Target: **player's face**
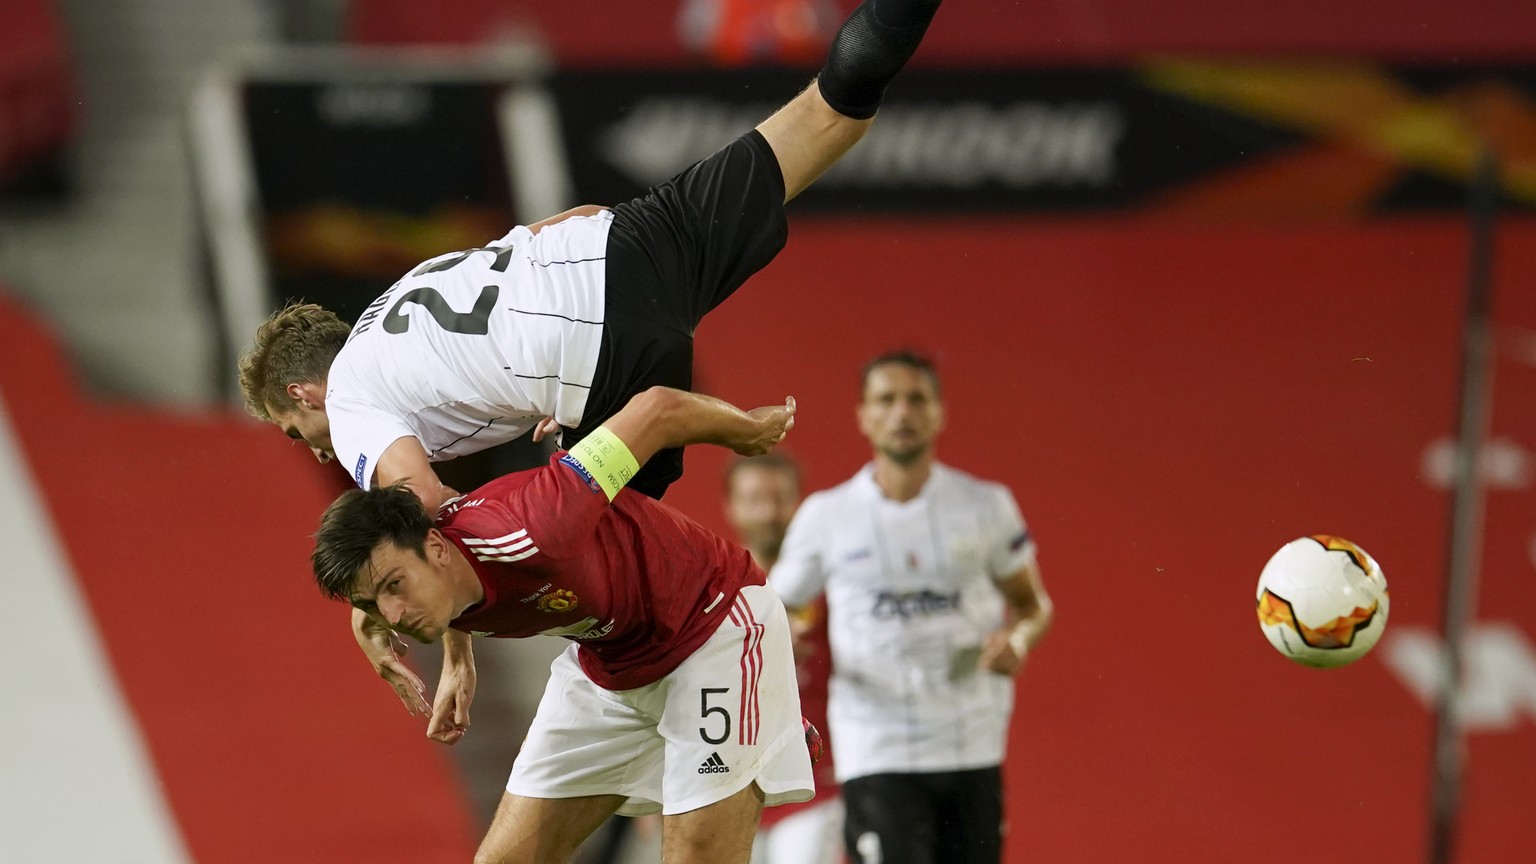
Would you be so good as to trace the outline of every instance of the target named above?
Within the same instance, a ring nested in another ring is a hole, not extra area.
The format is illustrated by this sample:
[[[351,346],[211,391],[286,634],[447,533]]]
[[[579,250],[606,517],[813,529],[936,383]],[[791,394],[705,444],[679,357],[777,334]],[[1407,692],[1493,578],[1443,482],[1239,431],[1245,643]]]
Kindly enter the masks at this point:
[[[303,441],[309,448],[317,460],[323,463],[330,461],[334,456],[327,415],[322,409],[296,405],[292,410],[271,414],[274,423],[289,437],[297,441]]]
[[[944,412],[932,379],[925,372],[903,364],[893,363],[875,367],[870,373],[866,382],[863,400],[858,410],[860,429],[876,452],[900,464],[910,464],[928,454],[937,435],[943,428]]]
[[[726,505],[727,517],[745,545],[756,555],[776,556],[798,502],[798,485],[794,474],[784,469],[746,466],[737,469],[732,476]]]
[[[351,597],[353,605],[381,619],[395,631],[424,643],[435,642],[460,610],[456,608],[452,583],[447,566],[447,540],[434,530],[429,534],[422,554],[400,547],[389,541],[383,541],[375,549],[368,565],[359,575]]]

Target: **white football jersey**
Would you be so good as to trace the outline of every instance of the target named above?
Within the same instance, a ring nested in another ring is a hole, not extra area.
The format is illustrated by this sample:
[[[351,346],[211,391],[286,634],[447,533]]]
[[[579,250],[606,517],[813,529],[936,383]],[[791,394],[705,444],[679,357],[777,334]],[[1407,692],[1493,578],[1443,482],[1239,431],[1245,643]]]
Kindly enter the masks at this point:
[[[828,716],[838,781],[874,774],[969,770],[1002,764],[1013,701],[1013,679],[977,670],[983,640],[1005,622],[1006,602],[993,581],[1013,575],[1034,562],[1036,549],[1009,489],[936,463],[919,496],[905,503],[887,499],[875,483],[872,464],[839,486],[808,496],[794,517],[769,583],[791,607],[802,606],[826,591],[832,658]]]
[[[439,256],[415,268],[365,309],[328,373],[326,404],[335,456],[364,490],[371,486],[378,458],[391,443],[407,435],[418,438],[432,461],[443,461],[517,438],[547,415],[568,428],[580,424],[596,367],[602,338],[607,236],[613,217],[606,211],[593,216],[575,217],[542,228],[537,235],[521,225],[488,247]]]

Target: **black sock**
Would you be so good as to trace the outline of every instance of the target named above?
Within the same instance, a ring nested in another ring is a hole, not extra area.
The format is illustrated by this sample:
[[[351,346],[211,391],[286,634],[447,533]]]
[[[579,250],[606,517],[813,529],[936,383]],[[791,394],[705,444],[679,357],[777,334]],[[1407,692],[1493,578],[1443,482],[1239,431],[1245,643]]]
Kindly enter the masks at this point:
[[[883,99],[886,87],[915,51],[938,7],[940,0],[865,0],[843,24],[833,42],[826,65],[818,77],[818,85],[824,98],[836,111],[856,119],[866,119],[875,115]]]

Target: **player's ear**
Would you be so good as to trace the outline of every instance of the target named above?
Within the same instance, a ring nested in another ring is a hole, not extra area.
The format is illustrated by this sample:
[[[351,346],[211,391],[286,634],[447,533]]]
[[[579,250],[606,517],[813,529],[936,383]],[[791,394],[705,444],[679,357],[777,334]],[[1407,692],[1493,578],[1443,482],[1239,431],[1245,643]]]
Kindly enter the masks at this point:
[[[284,390],[293,401],[296,408],[300,406],[315,409],[324,408],[324,385],[313,382],[291,382]]]
[[[430,528],[425,540],[425,550],[427,560],[435,564],[444,565],[448,562],[451,545],[444,535],[437,528]]]
[[[862,400],[855,407],[855,415],[857,426],[863,437],[868,438],[873,434],[873,424],[866,409],[867,403]]]

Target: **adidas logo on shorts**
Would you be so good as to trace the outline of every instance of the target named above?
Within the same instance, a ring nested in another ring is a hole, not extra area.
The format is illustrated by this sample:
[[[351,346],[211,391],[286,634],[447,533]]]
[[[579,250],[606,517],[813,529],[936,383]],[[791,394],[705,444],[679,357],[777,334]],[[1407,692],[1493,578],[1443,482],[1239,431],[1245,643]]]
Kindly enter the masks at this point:
[[[729,773],[730,768],[726,766],[716,751],[707,759],[702,763],[698,770],[698,774],[710,774]]]

